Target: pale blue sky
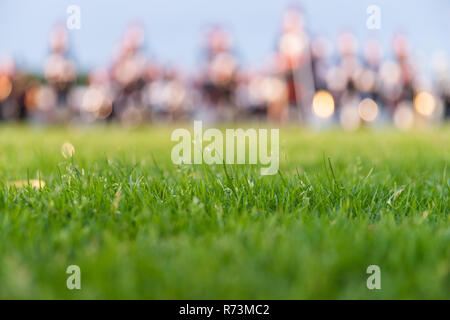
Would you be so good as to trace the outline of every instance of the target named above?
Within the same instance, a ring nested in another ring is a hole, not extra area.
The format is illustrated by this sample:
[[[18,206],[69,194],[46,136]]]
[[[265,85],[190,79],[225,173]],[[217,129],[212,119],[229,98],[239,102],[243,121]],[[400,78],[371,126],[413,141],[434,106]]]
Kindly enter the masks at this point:
[[[148,54],[153,55],[163,62],[171,63],[191,69],[197,65],[201,40],[202,28],[212,23],[221,23],[228,27],[234,36],[237,50],[243,64],[257,66],[263,62],[273,48],[279,27],[281,15],[285,8],[291,4],[300,4],[306,12],[308,30],[315,34],[322,34],[335,39],[336,34],[344,28],[349,28],[357,33],[361,40],[369,36],[378,38],[387,46],[390,42],[392,33],[400,29],[404,31],[410,36],[412,44],[423,60],[427,60],[436,49],[443,49],[450,52],[450,0],[304,0],[300,1],[284,0],[142,0],[0,0],[0,53],[9,52],[24,66],[39,71],[48,50],[48,32],[57,21],[65,21],[67,17],[66,9],[69,4],[80,5],[82,29],[69,31],[72,53],[81,69],[88,69],[94,66],[107,65],[111,58],[112,49],[129,22],[140,21],[145,27]],[[379,5],[382,11],[381,30],[369,30],[365,27],[367,18],[366,9],[370,4]]]

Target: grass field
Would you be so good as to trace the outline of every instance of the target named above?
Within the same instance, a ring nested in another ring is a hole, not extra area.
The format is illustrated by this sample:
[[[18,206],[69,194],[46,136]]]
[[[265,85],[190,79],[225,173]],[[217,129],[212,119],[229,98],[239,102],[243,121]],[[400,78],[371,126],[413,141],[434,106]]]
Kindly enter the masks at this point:
[[[158,298],[247,298],[251,299],[356,298],[450,298],[450,127],[404,133],[391,130],[348,133],[337,130],[319,132],[291,127],[280,129],[280,175],[260,176],[258,166],[174,166],[170,159],[172,129],[160,127],[129,129],[112,127],[74,128],[47,128],[4,126],[0,128],[0,298]],[[68,290],[66,268],[73,263],[81,267],[81,290]],[[366,268],[373,263],[381,267],[381,290],[368,290]],[[76,148],[73,158],[63,158],[60,148],[67,140]],[[27,186],[27,180],[40,179],[47,185],[42,188]]]

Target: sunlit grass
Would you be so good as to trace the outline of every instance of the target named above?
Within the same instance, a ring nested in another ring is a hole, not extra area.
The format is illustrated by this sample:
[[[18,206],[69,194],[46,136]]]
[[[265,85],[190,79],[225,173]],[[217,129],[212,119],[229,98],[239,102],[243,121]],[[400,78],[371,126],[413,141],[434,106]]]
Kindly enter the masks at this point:
[[[319,132],[291,127],[280,129],[280,175],[261,177],[257,166],[227,165],[227,177],[224,166],[176,166],[171,163],[171,128],[147,127],[130,130],[116,127],[54,128],[8,126],[0,128],[0,298],[289,298],[450,298],[450,292],[450,150],[450,127],[402,133],[391,130],[348,133],[337,130]],[[72,263],[81,267],[83,289],[71,291],[66,288],[66,267]],[[370,291],[366,286],[366,267],[373,264],[380,265],[382,274],[382,289]]]

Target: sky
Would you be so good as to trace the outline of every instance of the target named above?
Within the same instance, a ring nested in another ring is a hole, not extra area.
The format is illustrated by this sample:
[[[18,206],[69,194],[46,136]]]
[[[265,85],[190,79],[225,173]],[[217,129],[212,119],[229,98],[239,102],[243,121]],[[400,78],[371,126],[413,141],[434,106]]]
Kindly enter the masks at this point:
[[[128,24],[135,22],[143,23],[146,40],[146,55],[155,57],[161,62],[192,70],[198,65],[203,32],[208,25],[221,24],[228,28],[233,36],[237,54],[242,64],[252,67],[261,66],[274,49],[283,11],[290,5],[300,5],[304,10],[309,33],[327,36],[333,41],[341,30],[350,29],[356,33],[360,41],[369,38],[379,39],[384,45],[387,53],[393,33],[400,30],[410,37],[412,47],[421,61],[428,63],[436,50],[450,51],[450,0],[303,0],[299,1],[275,0],[111,0],[0,0],[0,54],[11,54],[22,67],[35,71],[41,71],[43,62],[48,52],[48,34],[57,21],[64,23],[69,15],[66,11],[69,5],[78,5],[81,10],[81,29],[69,31],[71,53],[81,70],[107,66],[111,60],[112,50]],[[381,10],[381,30],[369,30],[366,26],[368,15],[365,11],[369,5],[378,5]]]

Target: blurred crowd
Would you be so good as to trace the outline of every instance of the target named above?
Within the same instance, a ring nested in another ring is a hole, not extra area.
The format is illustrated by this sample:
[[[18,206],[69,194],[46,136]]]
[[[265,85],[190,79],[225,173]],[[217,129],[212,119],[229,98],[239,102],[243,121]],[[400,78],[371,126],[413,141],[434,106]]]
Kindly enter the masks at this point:
[[[390,54],[385,54],[380,43],[373,39],[360,44],[352,32],[341,32],[335,42],[323,37],[311,37],[306,31],[301,11],[289,8],[284,14],[274,50],[260,70],[247,69],[239,63],[230,33],[220,27],[213,27],[206,36],[202,50],[202,63],[195,73],[187,75],[177,68],[163,65],[143,53],[144,33],[139,25],[129,26],[114,51],[112,61],[108,67],[92,70],[82,81],[73,60],[68,53],[68,36],[65,27],[55,27],[49,38],[49,53],[43,67],[43,77],[20,71],[11,57],[0,61],[0,121],[24,120],[40,123],[87,123],[97,121],[110,121],[133,125],[149,122],[180,121],[195,119],[210,121],[245,121],[249,120],[302,123],[317,126],[339,124],[350,131],[362,126],[391,123],[402,129],[436,123],[450,117],[450,65],[443,55],[433,62],[433,76],[429,77],[419,70],[405,36],[401,34],[394,35]]]

